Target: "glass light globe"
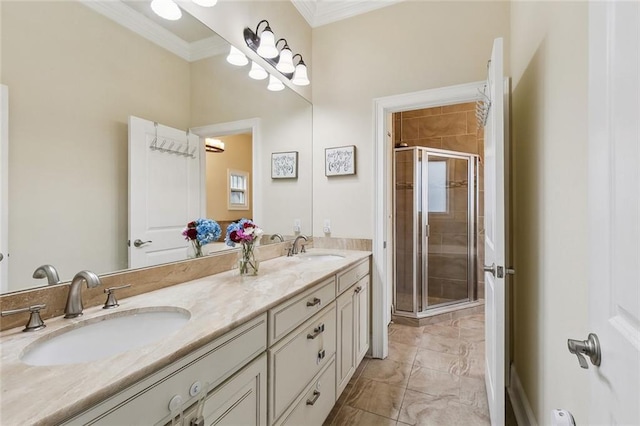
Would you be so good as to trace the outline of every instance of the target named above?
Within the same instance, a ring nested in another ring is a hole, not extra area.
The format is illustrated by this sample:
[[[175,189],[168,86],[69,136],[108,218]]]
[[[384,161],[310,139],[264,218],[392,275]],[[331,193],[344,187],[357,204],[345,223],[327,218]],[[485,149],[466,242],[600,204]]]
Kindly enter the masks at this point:
[[[177,4],[172,0],[153,0],[150,5],[152,10],[159,16],[165,19],[174,21],[180,19],[182,15],[181,11]]]

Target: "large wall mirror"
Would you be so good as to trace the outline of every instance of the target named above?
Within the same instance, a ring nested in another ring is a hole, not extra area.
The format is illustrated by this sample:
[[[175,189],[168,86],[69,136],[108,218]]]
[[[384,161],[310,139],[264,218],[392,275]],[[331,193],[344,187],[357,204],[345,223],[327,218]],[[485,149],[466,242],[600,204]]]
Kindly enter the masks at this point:
[[[310,235],[312,220],[311,154],[312,150],[312,106],[308,101],[288,88],[280,92],[267,91],[267,82],[248,78],[249,66],[237,67],[226,62],[229,44],[184,11],[178,23],[155,21],[147,1],[109,1],[101,2],[60,1],[1,2],[1,84],[8,86],[8,215],[9,257],[2,262],[9,270],[1,291],[15,291],[47,284],[46,280],[31,278],[37,266],[48,264],[55,266],[62,282],[70,280],[76,272],[86,269],[102,274],[128,269],[129,210],[128,187],[128,120],[131,115],[178,129],[193,129],[203,145],[205,136],[226,140],[226,150],[234,164],[223,163],[224,154],[203,152],[203,156],[217,156],[202,180],[208,188],[203,195],[203,215],[223,223],[250,215],[266,233],[294,237],[299,223],[299,232]],[[251,210],[211,214],[217,205],[227,205],[226,196],[217,190],[227,185],[227,169],[249,168]],[[272,153],[297,152],[298,178],[274,180],[271,176]],[[165,39],[162,46],[151,39]],[[136,29],[142,26],[145,38]]]

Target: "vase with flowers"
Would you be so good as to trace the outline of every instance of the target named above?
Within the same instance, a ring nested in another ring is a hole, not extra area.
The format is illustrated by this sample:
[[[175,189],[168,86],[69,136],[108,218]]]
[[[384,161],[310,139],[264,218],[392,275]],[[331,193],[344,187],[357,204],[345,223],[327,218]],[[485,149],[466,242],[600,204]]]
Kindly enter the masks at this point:
[[[210,243],[218,239],[221,235],[221,229],[219,225],[216,221],[209,219],[196,219],[196,220],[189,222],[182,232],[182,234],[191,244],[188,250],[188,258],[198,258],[204,256],[202,248],[205,244]]]
[[[259,267],[259,262],[255,257],[254,249],[259,244],[259,240],[264,231],[249,219],[244,219],[231,223],[227,228],[225,240],[226,245],[234,247],[238,244],[242,245],[239,256],[238,264],[240,275],[257,275]]]

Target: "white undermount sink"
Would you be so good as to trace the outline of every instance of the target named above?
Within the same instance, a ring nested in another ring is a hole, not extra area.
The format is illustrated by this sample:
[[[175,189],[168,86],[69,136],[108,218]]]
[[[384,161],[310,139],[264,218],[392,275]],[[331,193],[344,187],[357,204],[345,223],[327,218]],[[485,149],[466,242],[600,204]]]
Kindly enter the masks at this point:
[[[341,260],[346,257],[341,255],[336,254],[318,253],[304,253],[297,256],[300,260],[311,261],[330,261]]]
[[[191,315],[188,311],[181,308],[169,307],[157,307],[141,310],[134,310],[114,313],[104,317],[87,320],[48,335],[44,336],[27,347],[20,356],[21,361],[27,364],[37,366],[73,364],[93,361],[111,356],[150,344],[179,330],[189,321]]]

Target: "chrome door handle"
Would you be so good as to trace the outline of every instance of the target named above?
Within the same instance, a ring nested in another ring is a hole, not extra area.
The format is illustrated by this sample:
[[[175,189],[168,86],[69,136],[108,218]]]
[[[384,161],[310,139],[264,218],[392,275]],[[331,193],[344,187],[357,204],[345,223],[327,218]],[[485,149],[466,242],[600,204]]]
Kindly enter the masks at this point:
[[[578,359],[581,368],[588,369],[588,364],[585,357],[587,355],[594,366],[600,366],[601,362],[601,351],[598,337],[595,333],[590,333],[587,340],[582,341],[570,339],[567,341],[569,352],[576,355]]]
[[[484,265],[483,270],[484,272],[488,272],[491,273],[494,277],[496,274],[496,266],[493,262],[491,266],[488,266]]]
[[[143,245],[152,243],[152,241],[151,240],[147,241],[143,241],[139,239],[136,239],[134,242],[134,246],[137,248],[142,247]]]

